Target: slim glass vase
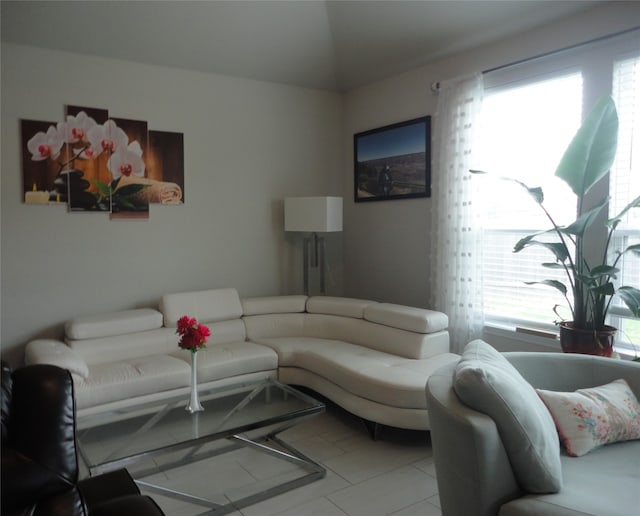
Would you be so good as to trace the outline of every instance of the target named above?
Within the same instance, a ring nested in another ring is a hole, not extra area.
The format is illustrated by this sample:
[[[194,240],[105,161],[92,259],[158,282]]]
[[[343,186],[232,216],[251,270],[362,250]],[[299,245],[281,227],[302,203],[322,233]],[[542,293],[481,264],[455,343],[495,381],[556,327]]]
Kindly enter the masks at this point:
[[[191,385],[190,400],[185,409],[191,413],[199,412],[204,410],[203,406],[200,404],[198,392],[197,375],[197,351],[195,352],[191,352]]]

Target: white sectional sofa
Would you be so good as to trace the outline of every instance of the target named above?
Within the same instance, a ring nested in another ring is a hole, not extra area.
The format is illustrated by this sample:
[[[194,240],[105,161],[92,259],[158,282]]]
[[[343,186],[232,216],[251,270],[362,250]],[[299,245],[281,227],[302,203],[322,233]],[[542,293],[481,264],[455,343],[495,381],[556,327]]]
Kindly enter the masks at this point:
[[[74,319],[65,323],[65,341],[42,339],[27,343],[24,363],[51,363],[69,369],[74,379],[78,415],[109,410],[148,399],[156,399],[190,390],[190,352],[178,348],[175,327],[178,318],[187,314],[210,327],[212,335],[198,357],[198,380],[201,387],[234,384],[271,377],[284,383],[309,387],[367,421],[403,428],[426,430],[430,428],[424,388],[431,373],[443,365],[457,361],[459,357],[449,352],[448,320],[445,313],[372,301],[332,297],[282,296],[240,299],[235,289],[210,290],[168,294],[162,297],[158,308],[145,308]]]

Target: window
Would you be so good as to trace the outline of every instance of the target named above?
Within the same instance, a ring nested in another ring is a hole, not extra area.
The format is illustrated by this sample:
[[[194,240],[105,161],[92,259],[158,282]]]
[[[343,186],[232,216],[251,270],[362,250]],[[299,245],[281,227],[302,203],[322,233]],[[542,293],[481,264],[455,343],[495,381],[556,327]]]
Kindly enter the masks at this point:
[[[640,190],[640,56],[615,61],[614,65],[612,94],[619,113],[619,136],[617,157],[610,174],[610,217],[615,216],[630,203]],[[640,244],[640,209],[629,211],[616,232],[616,239],[612,247],[616,249],[623,249],[633,244]],[[624,342],[630,342],[640,345],[640,321],[624,317],[627,311],[622,302],[614,298],[615,305],[613,310],[612,324],[618,328],[621,334],[618,340]],[[619,265],[621,271],[618,276],[619,283],[636,286],[640,285],[640,259],[636,256],[625,255]]]
[[[576,204],[575,196],[564,182],[554,177],[555,169],[566,147],[580,124],[582,100],[582,77],[580,73],[571,72],[551,78],[537,78],[525,84],[486,90],[481,117],[481,126],[477,157],[478,168],[488,171],[492,174],[517,179],[532,187],[541,186],[545,195],[545,204],[561,225],[575,220]],[[543,324],[552,322],[552,306],[566,304],[560,293],[543,285],[527,285],[523,281],[539,281],[545,279],[563,279],[561,271],[547,271],[540,266],[541,262],[550,261],[548,251],[542,248],[530,248],[518,254],[512,252],[515,243],[526,234],[551,227],[549,222],[540,208],[524,189],[515,183],[489,178],[481,178],[488,194],[484,197],[483,282],[485,320],[524,322]]]
[[[483,248],[483,281],[484,313],[487,324],[511,327],[529,327],[554,330],[553,320],[571,317],[565,299],[557,290],[543,285],[524,283],[556,278],[566,283],[564,272],[541,268],[541,263],[553,261],[552,255],[545,248],[532,247],[516,254],[512,252],[515,243],[525,235],[552,227],[543,212],[523,188],[512,182],[493,179],[496,175],[517,179],[531,187],[541,186],[545,195],[544,204],[560,225],[575,220],[576,197],[562,180],[555,178],[554,173],[561,156],[579,126],[584,108],[590,109],[600,95],[610,93],[616,102],[620,120],[618,156],[610,174],[610,186],[603,185],[602,195],[609,193],[612,199],[610,207],[611,216],[616,215],[640,192],[640,135],[640,59],[636,32],[585,47],[485,74],[486,93],[481,116],[481,130],[474,151],[474,168],[491,172],[491,176],[478,177],[478,190],[481,194],[484,227]],[[618,339],[640,344],[640,323],[624,317],[629,314],[618,300],[611,323],[621,329]],[[616,245],[620,247],[640,242],[640,210],[633,210],[621,225]],[[621,261],[620,281],[636,286],[640,285],[640,259],[631,255]],[[621,58],[621,54],[635,48],[634,53]],[[559,315],[553,315],[554,306]]]

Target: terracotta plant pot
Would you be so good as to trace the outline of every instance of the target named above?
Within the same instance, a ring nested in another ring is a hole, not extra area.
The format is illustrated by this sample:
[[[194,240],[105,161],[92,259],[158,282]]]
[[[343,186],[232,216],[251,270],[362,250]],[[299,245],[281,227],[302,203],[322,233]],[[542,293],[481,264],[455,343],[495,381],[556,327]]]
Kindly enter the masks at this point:
[[[577,353],[609,357],[612,355],[615,335],[617,328],[610,326],[605,326],[605,329],[598,331],[574,328],[572,321],[566,321],[559,324],[560,328],[560,342],[562,350],[566,353]]]

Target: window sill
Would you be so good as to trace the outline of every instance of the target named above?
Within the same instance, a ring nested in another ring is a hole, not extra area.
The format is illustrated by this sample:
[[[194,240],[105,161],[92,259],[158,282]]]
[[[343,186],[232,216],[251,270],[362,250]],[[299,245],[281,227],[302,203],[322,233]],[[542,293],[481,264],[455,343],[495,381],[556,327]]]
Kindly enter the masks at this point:
[[[504,346],[495,346],[502,351],[538,351],[561,352],[559,340],[557,334],[552,338],[529,332],[525,330],[519,332],[516,326],[505,323],[489,322],[491,323],[485,323],[484,330],[485,339],[493,344],[493,341],[507,341],[516,345],[501,350]],[[640,352],[636,352],[631,348],[624,345],[614,346],[614,351],[622,360],[632,360],[640,355]],[[549,334],[551,333],[544,330],[540,330],[541,333]]]
[[[517,331],[516,326],[505,323],[500,323],[492,322],[490,323],[485,323],[484,329],[484,333],[488,340],[492,340],[492,336],[498,339],[507,339],[516,343],[521,346],[523,351],[541,350],[550,351],[560,351],[560,346],[557,338],[551,338],[521,331]]]

